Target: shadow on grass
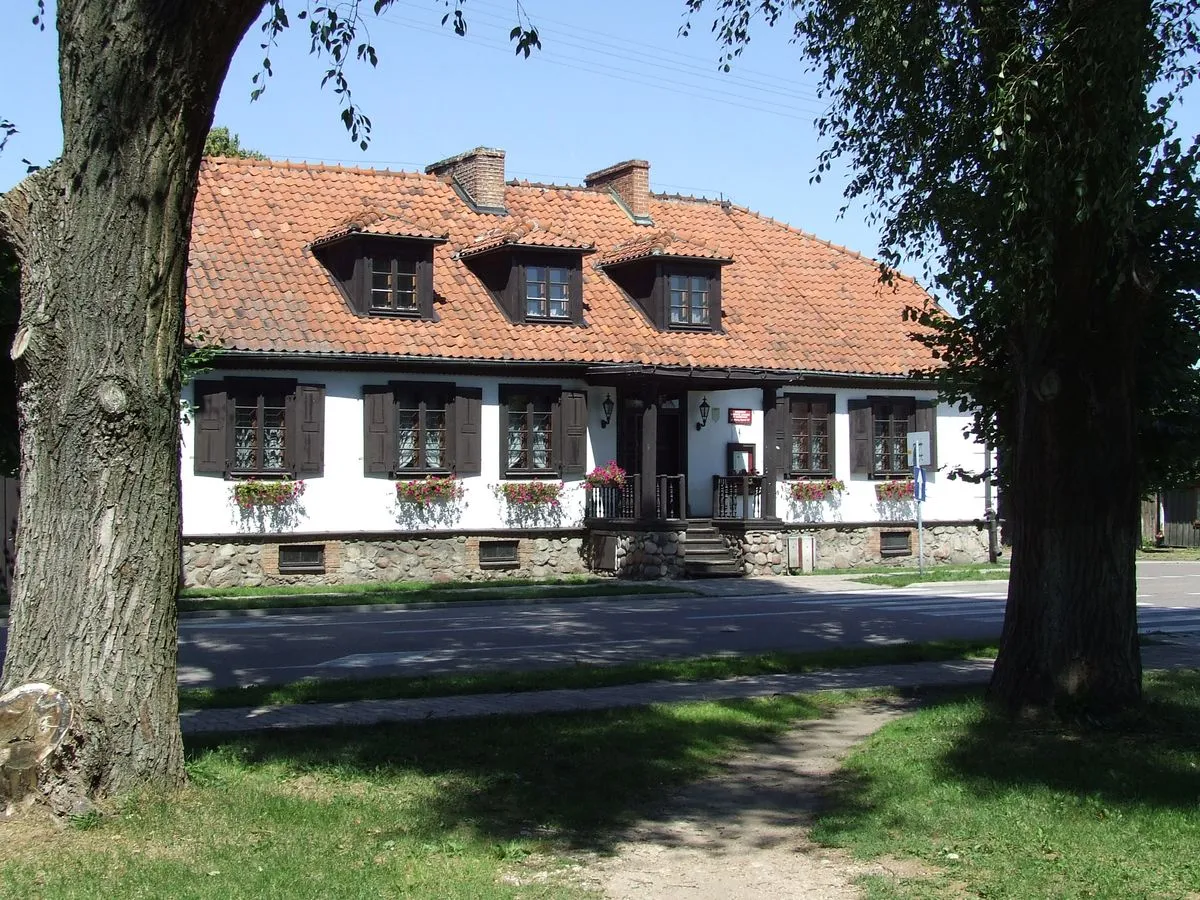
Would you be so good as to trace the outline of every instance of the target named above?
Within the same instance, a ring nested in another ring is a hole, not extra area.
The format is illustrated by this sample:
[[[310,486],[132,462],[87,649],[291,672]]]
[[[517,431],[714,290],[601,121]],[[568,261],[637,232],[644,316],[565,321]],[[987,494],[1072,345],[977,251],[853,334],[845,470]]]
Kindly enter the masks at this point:
[[[1011,787],[1036,786],[1078,795],[1088,795],[1109,804],[1151,804],[1166,808],[1195,808],[1200,796],[1200,774],[1196,756],[1200,741],[1200,671],[1179,671],[1169,674],[1151,673],[1147,678],[1146,700],[1140,709],[1104,722],[1018,722],[989,712],[978,718],[943,756],[940,763],[947,773],[965,781],[976,795],[987,796],[1008,791]]]
[[[931,691],[922,696],[922,712],[889,728],[842,772],[814,836],[836,845],[856,845],[869,855],[896,851],[888,834],[934,829],[948,836],[955,826],[942,817],[960,810],[963,823],[989,809],[999,815],[1020,801],[1034,808],[1062,803],[1091,810],[1101,819],[1119,810],[1144,814],[1192,812],[1200,800],[1200,670],[1148,673],[1143,707],[1105,722],[1018,721],[988,709],[977,690]]]
[[[764,700],[732,701],[612,711],[403,724],[190,740],[187,753],[200,785],[208,757],[250,770],[266,765],[281,766],[287,775],[323,774],[341,778],[366,778],[382,791],[406,784],[406,833],[435,838],[465,827],[479,837],[501,842],[531,837],[551,839],[574,849],[607,850],[616,831],[679,786],[707,774],[719,757],[778,735],[794,721],[823,715],[819,701],[797,697],[777,697]]]

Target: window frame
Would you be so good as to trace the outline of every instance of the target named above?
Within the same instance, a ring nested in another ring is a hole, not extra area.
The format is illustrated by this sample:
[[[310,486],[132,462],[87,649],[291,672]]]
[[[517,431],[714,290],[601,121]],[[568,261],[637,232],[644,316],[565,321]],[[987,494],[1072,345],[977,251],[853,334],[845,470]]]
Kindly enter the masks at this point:
[[[512,319],[518,323],[562,325],[583,325],[582,280],[582,259],[579,253],[568,253],[554,254],[518,251],[513,253],[510,270],[510,287],[507,308]],[[546,294],[544,301],[547,311],[546,315],[530,315],[528,294],[530,282],[530,270],[545,269],[546,280],[535,282],[546,285]],[[550,315],[551,294],[551,270],[564,270],[567,276],[566,287],[567,314],[563,316]]]
[[[668,271],[665,275],[666,310],[668,327],[679,329],[699,329],[712,330],[711,277],[700,274]],[[697,296],[703,296],[702,309],[704,313],[704,321],[698,321],[693,318],[697,306],[695,301]],[[673,303],[676,293],[683,293],[685,302],[680,308]],[[672,314],[677,308],[682,310],[687,318],[676,321]],[[681,291],[676,289],[674,283],[676,279],[683,279],[687,284]]]
[[[836,395],[798,394],[786,394],[787,401],[785,413],[788,417],[785,426],[787,439],[786,448],[786,477],[798,479],[823,477],[828,478],[836,477]],[[795,444],[800,438],[796,428],[797,422],[806,420],[809,426],[811,442],[812,424],[822,419],[826,422],[825,453],[827,464],[825,468],[814,467],[811,463],[812,452],[811,443],[808,453],[811,464],[804,468],[796,466]],[[812,411],[813,403],[828,403],[828,410],[824,416],[819,416]],[[796,407],[801,404],[807,404],[808,408],[806,415],[800,416],[796,415]]]
[[[326,552],[325,544],[282,544],[278,546],[277,563],[277,570],[280,575],[301,574],[324,574],[326,570]],[[284,563],[285,551],[307,551],[316,549],[318,557],[318,561],[314,563],[306,562],[292,562]]]
[[[916,412],[917,404],[915,397],[870,397],[871,421],[870,444],[871,458],[871,470],[874,476],[882,480],[906,477],[911,474],[911,468],[908,464],[907,445],[906,439]],[[881,458],[876,453],[877,427],[882,420],[888,422],[888,433],[883,436],[883,440],[892,444],[891,452],[884,455],[891,456],[891,468],[879,465]],[[902,456],[898,465],[895,456],[895,440],[904,439],[905,443]],[[903,437],[898,437],[895,432],[897,423],[902,424],[904,431]],[[882,415],[880,411],[886,407],[890,408],[889,415]]]
[[[560,408],[561,388],[557,386],[529,385],[502,385],[500,392],[500,406],[502,418],[500,424],[500,472],[503,479],[533,479],[562,476],[560,445],[562,438]],[[533,454],[532,443],[529,439],[533,432],[531,417],[535,415],[549,415],[549,446],[547,451],[548,465],[544,468],[520,467],[509,465],[509,424],[514,413],[513,402],[520,398],[525,398],[525,431],[527,439],[524,451],[532,462]],[[537,401],[545,401],[550,409],[543,413],[532,408]]]
[[[520,296],[525,320],[529,322],[544,322],[561,323],[571,321],[573,305],[572,288],[575,278],[573,269],[566,265],[550,263],[545,264],[530,262],[522,265],[522,278]],[[530,298],[529,291],[532,284],[544,285],[545,293],[541,298]],[[531,314],[529,310],[531,302],[540,302],[547,312]],[[552,296],[554,285],[562,285],[565,289],[566,297],[556,298]],[[555,302],[565,303],[564,315],[555,315],[552,311]],[[531,272],[544,271],[545,279],[530,279]],[[566,278],[561,281],[555,281],[551,273],[562,272]]]
[[[421,301],[421,264],[417,257],[409,254],[394,253],[390,254],[375,254],[365,257],[363,294],[364,306],[368,315],[377,316],[392,316],[413,318],[422,316]],[[375,277],[379,274],[387,274],[392,283],[386,290],[390,301],[388,307],[375,306],[375,297],[379,289],[375,287]],[[412,291],[412,306],[400,307],[396,301],[402,292],[395,282],[402,275],[411,277]],[[377,263],[387,263],[388,273],[377,272]],[[411,265],[411,272],[400,272],[401,264]]]
[[[295,477],[295,471],[289,451],[288,405],[289,397],[295,393],[297,381],[289,379],[260,379],[226,378],[224,382],[229,410],[228,458],[225,476],[233,480],[243,480],[266,476],[275,479],[289,479]],[[256,440],[254,452],[257,465],[240,469],[237,465],[237,412],[240,398],[255,397],[258,420]],[[263,420],[266,407],[265,399],[268,394],[277,394],[281,400],[283,438],[280,447],[281,467],[273,468],[262,465],[264,452]]]
[[[478,547],[478,564],[480,569],[512,569],[520,567],[520,538],[501,538],[480,540]],[[511,553],[507,555],[491,558],[484,560],[484,547],[497,549],[511,549]]]
[[[890,558],[913,555],[912,538],[912,530],[904,529],[879,529],[879,552],[881,557]],[[885,547],[885,538],[897,539],[904,538],[904,546]]]
[[[455,385],[451,383],[433,382],[391,382],[395,452],[390,463],[390,477],[401,479],[411,476],[444,475],[454,472],[452,446],[455,425],[454,418]],[[419,465],[412,467],[400,467],[400,418],[402,398],[405,393],[417,399],[418,429],[417,453]],[[429,466],[427,458],[426,431],[426,416],[431,399],[434,406],[440,400],[443,419],[442,466]]]
[[[721,265],[717,263],[709,264],[683,261],[659,263],[655,287],[658,312],[657,322],[662,330],[686,332],[721,332]],[[672,278],[686,277],[689,281],[687,312],[689,319],[685,322],[671,322]],[[691,319],[692,301],[692,282],[697,279],[704,279],[708,318],[707,322],[696,322]]]

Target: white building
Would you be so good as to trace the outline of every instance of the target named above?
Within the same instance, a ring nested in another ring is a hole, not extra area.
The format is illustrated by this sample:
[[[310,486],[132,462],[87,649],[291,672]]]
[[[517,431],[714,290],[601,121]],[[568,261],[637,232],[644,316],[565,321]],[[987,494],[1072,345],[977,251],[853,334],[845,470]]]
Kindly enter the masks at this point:
[[[650,194],[647,163],[632,160],[588,176],[584,188],[504,182],[502,151],[478,149],[431,166],[425,175],[241,160],[206,160],[196,205],[188,293],[189,331],[202,331],[222,348],[216,367],[185,390],[195,409],[182,446],[185,573],[189,584],[269,583],[612,571],[636,576],[784,571],[790,536],[811,534],[819,567],[916,561],[907,435],[929,433],[927,553],[936,560],[986,557],[982,487],[945,477],[951,469],[983,470],[982,447],[963,436],[969,420],[908,374],[929,362],[902,310],[930,302],[920,287],[902,278],[883,286],[871,261],[731,204]],[[622,483],[588,485],[587,474],[614,461],[626,473]],[[421,504],[413,495],[442,494]]]

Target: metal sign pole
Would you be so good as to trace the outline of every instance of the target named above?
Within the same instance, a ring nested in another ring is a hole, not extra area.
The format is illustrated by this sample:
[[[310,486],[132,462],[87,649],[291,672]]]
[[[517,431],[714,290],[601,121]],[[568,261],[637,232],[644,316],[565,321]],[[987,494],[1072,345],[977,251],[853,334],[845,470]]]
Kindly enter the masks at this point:
[[[919,574],[924,575],[924,562],[923,519],[922,506],[926,496],[926,476],[921,464],[924,458],[921,450],[922,444],[918,439],[913,445],[914,449],[913,458],[913,492],[916,505],[916,512],[918,532],[918,564]]]
[[[922,501],[918,498],[917,505],[918,544],[919,560],[919,574],[923,575],[924,570],[923,561],[923,530],[922,507]]]

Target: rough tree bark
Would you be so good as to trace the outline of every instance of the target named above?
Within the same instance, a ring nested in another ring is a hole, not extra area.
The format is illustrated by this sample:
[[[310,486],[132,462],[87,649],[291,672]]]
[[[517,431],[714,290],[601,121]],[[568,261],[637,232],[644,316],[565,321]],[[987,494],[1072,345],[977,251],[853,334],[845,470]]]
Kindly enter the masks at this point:
[[[1016,387],[1010,406],[1015,435],[1008,502],[1013,539],[1013,561],[1001,645],[990,688],[991,699],[1013,712],[1035,707],[1103,713],[1137,704],[1141,697],[1141,663],[1137,629],[1135,555],[1138,539],[1138,462],[1137,381],[1144,309],[1154,296],[1137,249],[1156,236],[1139,237],[1144,155],[1150,130],[1146,96],[1152,52],[1151,5],[1147,0],[1122,0],[1105,4],[1063,4],[1071,28],[1059,48],[1062,102],[1038,127],[1061,139],[1044,142],[1058,157],[1056,186],[1029,182],[1057,201],[1043,204],[1036,214],[1050,221],[1049,289],[1026,300],[1008,332]],[[1029,218],[1030,234],[1044,234],[1045,222]]]
[[[242,37],[263,7],[263,0],[60,0],[57,12],[64,145],[61,158],[8,193],[0,204],[0,223],[16,247],[22,263],[22,314],[12,353],[18,369],[22,484],[17,571],[1,690],[32,680],[60,687],[75,704],[76,721],[57,766],[41,787],[59,809],[143,784],[176,785],[184,779],[177,701],[175,596],[179,575],[179,354],[191,212],[202,150],[229,62]]]

